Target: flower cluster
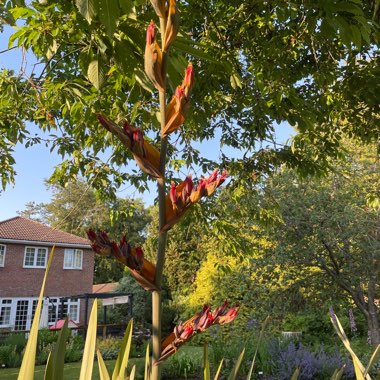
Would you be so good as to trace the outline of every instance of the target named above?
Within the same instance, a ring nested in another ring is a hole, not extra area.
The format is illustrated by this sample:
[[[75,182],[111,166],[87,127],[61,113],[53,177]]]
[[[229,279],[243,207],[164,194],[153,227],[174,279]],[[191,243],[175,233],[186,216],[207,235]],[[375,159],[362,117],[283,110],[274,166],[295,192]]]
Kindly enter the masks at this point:
[[[152,19],[147,29],[146,36],[145,56],[144,61],[144,68],[147,75],[152,82],[156,89],[161,92],[164,92],[165,83],[164,78],[162,74],[162,53],[160,48],[156,40],[155,25]]]
[[[155,271],[155,266],[150,262],[144,258],[143,250],[139,247],[132,248],[124,235],[119,242],[111,241],[107,233],[103,231],[97,233],[91,229],[87,231],[87,235],[92,244],[91,245],[94,252],[104,256],[113,256],[118,261],[128,267],[132,275],[143,288],[147,290],[154,290],[158,288],[154,285]]]
[[[141,130],[133,127],[126,121],[122,129],[115,123],[102,114],[98,114],[97,117],[100,122],[106,129],[119,138],[119,139],[132,153],[136,162],[143,171],[155,178],[160,178],[162,175],[159,170],[160,152],[152,145],[147,142]]]
[[[204,196],[210,196],[215,190],[218,187],[224,182],[227,176],[227,172],[223,171],[219,176],[217,168],[208,178],[201,178],[196,186],[194,185],[190,175],[181,183],[177,186],[173,181],[171,184],[170,192],[166,197],[165,201],[166,211],[166,223],[163,229],[165,231],[169,230],[187,210],[192,204],[196,203]]]
[[[190,106],[190,94],[192,87],[194,83],[194,71],[191,62],[186,69],[184,79],[181,85],[177,87],[175,93],[166,108],[165,117],[166,123],[165,127],[163,131],[163,136],[167,135],[173,132],[181,126],[184,122],[188,111]]]
[[[175,327],[173,333],[171,334],[162,341],[161,348],[162,350],[160,360],[154,364],[158,364],[165,360],[166,358],[175,353],[180,346],[190,340],[193,336],[199,332],[202,332],[212,325],[217,324],[222,325],[231,322],[236,318],[239,309],[239,305],[228,309],[228,303],[226,300],[223,304],[211,312],[211,308],[209,305],[205,305],[200,313],[197,314],[185,322]]]

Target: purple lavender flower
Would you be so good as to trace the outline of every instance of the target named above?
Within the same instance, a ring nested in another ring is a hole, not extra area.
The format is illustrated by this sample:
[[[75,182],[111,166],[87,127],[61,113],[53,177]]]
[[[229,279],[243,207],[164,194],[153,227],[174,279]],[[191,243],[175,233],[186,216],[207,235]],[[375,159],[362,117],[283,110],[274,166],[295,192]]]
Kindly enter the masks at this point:
[[[368,330],[367,344],[368,343],[370,345],[372,345],[372,336],[370,331]]]
[[[353,332],[353,333],[357,331],[357,329],[353,313],[352,309],[349,309],[348,313],[349,315],[349,320],[350,324],[351,332]]]
[[[329,312],[332,319],[335,324],[337,322],[336,317],[334,310],[332,306],[329,307]]]

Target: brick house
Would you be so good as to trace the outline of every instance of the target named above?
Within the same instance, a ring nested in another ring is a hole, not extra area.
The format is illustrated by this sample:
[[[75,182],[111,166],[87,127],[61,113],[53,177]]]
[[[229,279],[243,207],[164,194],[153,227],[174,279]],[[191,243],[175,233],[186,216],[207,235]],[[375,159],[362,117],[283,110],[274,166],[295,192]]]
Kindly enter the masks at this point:
[[[84,302],[76,296],[92,292],[94,263],[94,255],[88,240],[62,231],[57,230],[32,220],[21,217],[16,217],[0,222],[0,329],[15,330],[29,330],[36,306],[49,254],[54,243],[56,246],[45,289],[44,305],[40,325],[47,327],[53,324],[63,316],[70,315],[70,319],[80,324],[84,324]]]

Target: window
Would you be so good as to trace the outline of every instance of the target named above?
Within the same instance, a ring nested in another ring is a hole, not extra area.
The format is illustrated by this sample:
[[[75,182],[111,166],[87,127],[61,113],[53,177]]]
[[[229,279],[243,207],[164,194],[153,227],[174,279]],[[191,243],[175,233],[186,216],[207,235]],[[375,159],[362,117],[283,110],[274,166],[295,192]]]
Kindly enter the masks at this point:
[[[72,299],[64,298],[63,299],[57,298],[49,298],[49,314],[48,321],[49,325],[53,325],[58,320],[65,317],[69,314],[70,319],[76,322],[79,322],[80,300],[77,298],[70,298]]]
[[[0,244],[0,267],[4,267],[5,260],[5,256],[6,246]]]
[[[83,252],[82,250],[74,249],[65,249],[64,258],[64,269],[82,269],[82,264]]]
[[[10,299],[3,299],[0,304],[0,326],[8,325],[10,324],[11,308],[12,300]]]
[[[47,252],[47,248],[33,247],[26,247],[24,261],[24,267],[33,268],[45,268],[46,266]]]

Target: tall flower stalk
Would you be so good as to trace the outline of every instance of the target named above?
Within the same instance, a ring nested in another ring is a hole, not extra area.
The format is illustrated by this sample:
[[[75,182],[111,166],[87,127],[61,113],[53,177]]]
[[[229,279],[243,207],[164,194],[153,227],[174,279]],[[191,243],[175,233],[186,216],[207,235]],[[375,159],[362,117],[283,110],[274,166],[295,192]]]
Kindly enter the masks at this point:
[[[167,237],[168,232],[192,205],[198,202],[202,197],[211,195],[225,180],[228,172],[215,170],[209,177],[200,179],[197,183],[193,183],[191,174],[178,184],[171,182],[169,192],[168,190],[166,175],[167,148],[169,135],[182,126],[190,106],[190,96],[194,81],[194,68],[190,62],[186,69],[182,83],[177,86],[171,99],[168,103],[166,83],[168,55],[171,46],[177,35],[179,27],[179,13],[175,0],[150,0],[159,19],[159,33],[161,40],[161,47],[158,42],[156,26],[153,19],[147,27],[144,63],[145,72],[159,94],[161,138],[159,151],[145,139],[142,131],[125,121],[122,128],[104,115],[97,115],[99,122],[110,132],[117,137],[132,154],[141,169],[157,181],[158,191],[159,221],[157,254],[155,265],[144,258],[141,248],[137,247],[132,248],[128,243],[126,237],[122,237],[119,243],[111,241],[106,233],[102,232],[89,231],[88,235],[93,244],[93,249],[100,254],[111,256],[128,267],[133,277],[147,290],[152,292],[152,360],[153,364],[150,380],[160,380],[160,363],[194,335],[214,323],[225,324],[236,318],[238,307],[227,310],[227,302],[211,313],[209,306],[205,306],[202,312],[192,319],[177,327],[173,333],[164,339],[161,338],[162,310],[161,289]]]

